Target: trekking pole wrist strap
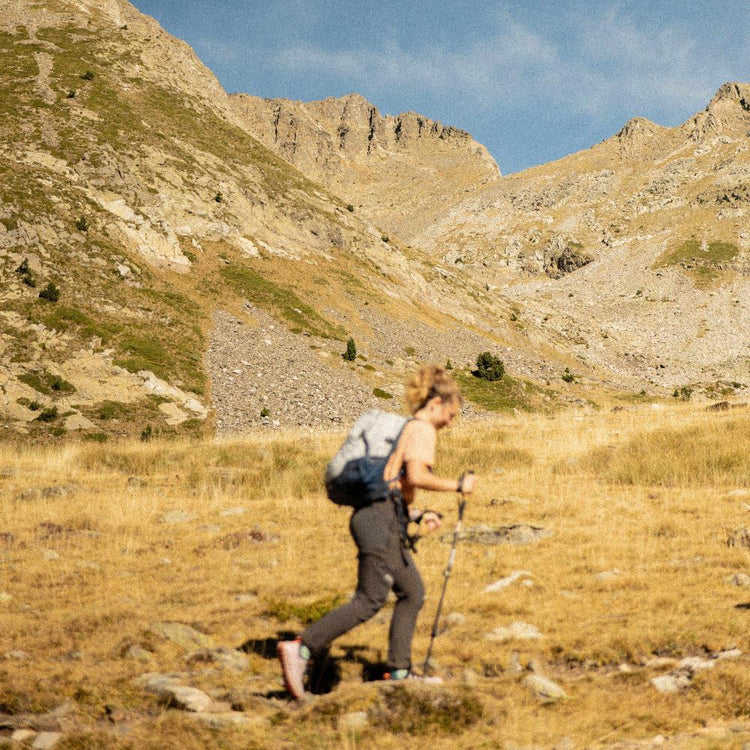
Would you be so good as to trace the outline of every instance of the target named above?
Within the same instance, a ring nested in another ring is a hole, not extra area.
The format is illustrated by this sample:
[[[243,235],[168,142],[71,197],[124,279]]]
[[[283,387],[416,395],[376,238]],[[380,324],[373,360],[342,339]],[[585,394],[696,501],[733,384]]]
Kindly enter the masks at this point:
[[[463,488],[465,476],[465,473],[461,473],[458,479],[457,486],[457,492],[459,493],[463,493]]]

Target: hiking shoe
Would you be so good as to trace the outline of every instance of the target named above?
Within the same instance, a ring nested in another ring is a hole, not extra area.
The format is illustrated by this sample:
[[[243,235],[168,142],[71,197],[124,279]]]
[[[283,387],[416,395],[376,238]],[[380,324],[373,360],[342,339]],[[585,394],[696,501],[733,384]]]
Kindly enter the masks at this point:
[[[444,680],[438,676],[419,675],[407,670],[393,670],[393,672],[386,672],[382,679],[396,682],[407,681],[418,681],[427,684],[439,685],[444,683]]]
[[[302,644],[300,638],[292,641],[280,641],[277,645],[277,651],[281,664],[284,683],[287,690],[295,699],[299,700],[303,699],[305,693],[303,681],[307,666],[308,660],[302,657],[300,651]]]

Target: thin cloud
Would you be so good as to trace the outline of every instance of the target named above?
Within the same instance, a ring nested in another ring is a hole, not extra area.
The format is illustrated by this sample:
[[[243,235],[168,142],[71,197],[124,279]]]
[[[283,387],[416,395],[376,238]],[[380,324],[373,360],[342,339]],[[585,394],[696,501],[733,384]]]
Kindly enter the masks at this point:
[[[576,32],[562,40],[538,33],[506,13],[498,14],[495,27],[487,37],[455,51],[441,45],[406,48],[394,40],[376,49],[332,49],[305,43],[276,54],[272,64],[289,74],[318,70],[318,77],[330,76],[351,90],[364,89],[377,94],[398,90],[412,94],[417,92],[459,99],[476,110],[503,109],[521,111],[540,101],[553,101],[567,112],[577,111],[593,116],[623,112],[655,112],[666,118],[684,111],[686,102],[702,101],[722,82],[732,77],[730,66],[701,60],[697,43],[684,28],[674,25],[658,28],[639,25],[616,4],[589,15],[569,19]]]

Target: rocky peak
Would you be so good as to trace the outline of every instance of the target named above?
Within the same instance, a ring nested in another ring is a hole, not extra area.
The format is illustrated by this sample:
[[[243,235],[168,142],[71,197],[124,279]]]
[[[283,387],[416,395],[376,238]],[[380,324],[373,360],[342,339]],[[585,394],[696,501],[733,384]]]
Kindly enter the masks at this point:
[[[441,123],[412,111],[393,116],[381,114],[377,107],[359,94],[349,94],[344,97],[305,102],[237,95],[232,97],[236,115],[245,129],[312,179],[324,183],[345,202],[361,207],[366,216],[379,226],[408,240],[421,225],[427,225],[464,194],[501,178],[497,165],[485,148],[464,131]]]
[[[718,90],[705,109],[686,122],[684,126],[692,140],[697,141],[719,136],[732,137],[744,136],[750,124],[750,84],[740,83],[725,83]]]
[[[640,140],[651,137],[664,128],[647,119],[642,117],[634,117],[628,121],[625,125],[615,136],[622,141],[627,141]]]

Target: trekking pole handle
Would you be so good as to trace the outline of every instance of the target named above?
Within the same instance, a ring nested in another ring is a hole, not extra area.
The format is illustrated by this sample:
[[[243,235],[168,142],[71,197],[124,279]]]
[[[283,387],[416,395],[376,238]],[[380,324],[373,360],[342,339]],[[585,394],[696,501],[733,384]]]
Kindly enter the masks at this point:
[[[457,492],[463,496],[464,492],[463,488],[466,477],[470,475],[473,476],[475,472],[472,470],[467,470],[460,475],[458,479],[458,483]]]

